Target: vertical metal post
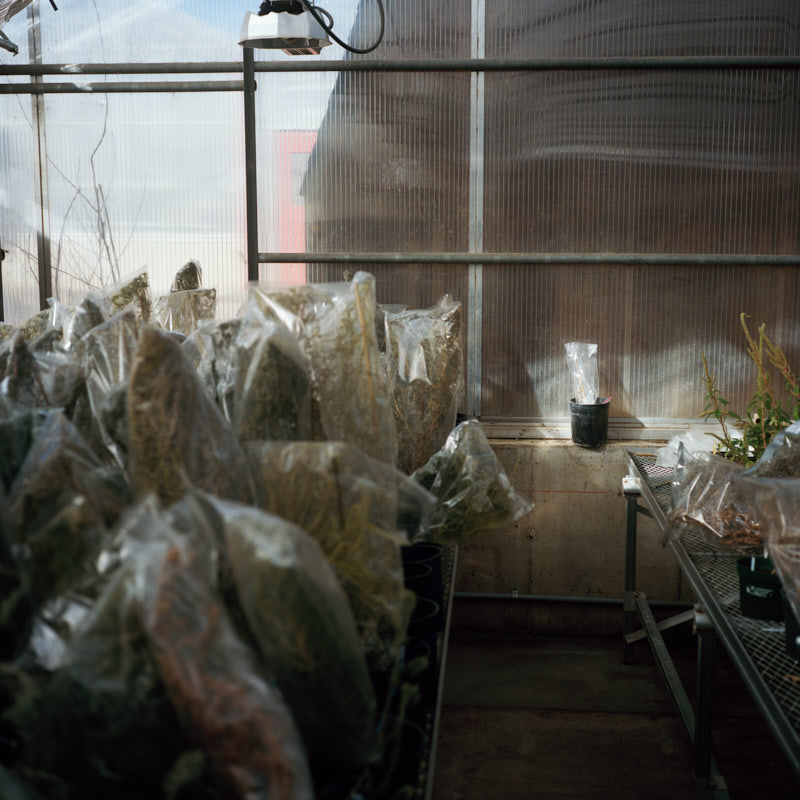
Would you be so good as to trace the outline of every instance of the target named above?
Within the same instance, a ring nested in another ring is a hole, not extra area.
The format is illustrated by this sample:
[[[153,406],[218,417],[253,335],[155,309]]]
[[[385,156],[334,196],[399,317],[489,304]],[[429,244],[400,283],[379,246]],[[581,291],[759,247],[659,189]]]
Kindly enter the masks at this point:
[[[258,253],[257,175],[256,160],[255,92],[256,88],[254,65],[254,53],[252,48],[243,47],[243,90],[244,112],[245,160],[246,198],[247,260],[248,281],[257,281],[259,276]]]
[[[471,72],[470,136],[469,244],[469,253],[483,252],[484,140],[484,72]],[[481,416],[482,348],[482,312],[483,264],[470,264],[469,269],[468,302],[467,402],[467,415],[472,416]],[[485,0],[471,0],[471,58],[485,58]]]
[[[696,679],[695,724],[693,759],[693,800],[704,800],[711,785],[712,755],[711,751],[713,674],[716,644],[716,635],[710,622],[700,607],[696,608],[695,625],[698,637],[698,649]]]
[[[624,622],[624,632],[626,636],[634,631],[636,624],[636,606],[635,602],[636,588],[636,559],[637,537],[637,509],[639,496],[638,492],[626,491],[625,494],[627,507],[626,526],[625,567],[623,604]],[[625,640],[623,657],[624,663],[629,664],[633,663],[633,645]]]
[[[5,258],[5,252],[2,248],[2,243],[0,240],[0,322],[4,322],[4,297],[3,293],[2,270],[2,263]]]
[[[37,236],[38,277],[39,285],[39,305],[41,310],[48,308],[48,298],[52,297],[52,275],[49,222],[49,200],[45,112],[45,99],[43,95],[31,94],[32,116],[37,145],[35,150],[36,168],[35,196],[39,213],[39,230]],[[42,64],[42,53],[39,8],[39,3],[33,3],[28,6],[29,30],[28,34],[30,58],[31,63]],[[42,83],[43,77],[31,75],[30,79],[31,83]]]

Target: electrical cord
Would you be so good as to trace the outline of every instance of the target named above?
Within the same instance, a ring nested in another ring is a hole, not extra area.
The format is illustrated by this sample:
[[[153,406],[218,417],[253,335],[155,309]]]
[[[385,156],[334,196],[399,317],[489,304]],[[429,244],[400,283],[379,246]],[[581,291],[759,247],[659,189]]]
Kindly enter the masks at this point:
[[[302,4],[311,15],[317,21],[330,37],[334,41],[348,51],[357,54],[365,54],[371,52],[376,49],[382,40],[385,29],[385,16],[382,0],[375,0],[378,6],[380,18],[380,30],[376,40],[373,44],[365,48],[359,48],[351,46],[339,38],[332,30],[333,24],[333,19],[329,12],[322,8],[307,0],[299,0]],[[323,21],[318,12],[324,14],[330,21],[329,25]]]

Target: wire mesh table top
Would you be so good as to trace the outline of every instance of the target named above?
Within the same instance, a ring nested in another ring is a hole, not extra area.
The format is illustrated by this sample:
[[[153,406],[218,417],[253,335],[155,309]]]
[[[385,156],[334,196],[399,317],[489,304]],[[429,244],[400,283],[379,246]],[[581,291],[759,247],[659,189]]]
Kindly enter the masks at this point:
[[[695,569],[696,575],[687,574],[696,592],[711,597],[716,605],[715,614],[722,614],[750,659],[753,667],[776,702],[795,734],[792,744],[796,763],[800,758],[800,663],[785,651],[785,626],[783,622],[753,619],[742,615],[740,606],[739,583],[736,561],[743,556],[760,555],[759,551],[752,548],[731,550],[697,525],[682,524],[662,532],[671,537],[672,547],[681,547]],[[643,483],[642,496],[648,493],[664,515],[665,520],[668,516],[673,469],[656,465],[654,455],[629,451],[629,457]],[[702,582],[704,591],[694,583],[698,580]]]

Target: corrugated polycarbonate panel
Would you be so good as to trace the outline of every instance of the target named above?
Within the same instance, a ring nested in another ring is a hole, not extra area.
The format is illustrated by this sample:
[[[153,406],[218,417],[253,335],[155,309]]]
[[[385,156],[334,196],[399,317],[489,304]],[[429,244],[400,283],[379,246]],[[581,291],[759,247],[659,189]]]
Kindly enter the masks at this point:
[[[326,100],[327,111],[312,146],[299,192],[305,206],[305,248],[311,252],[465,251],[468,245],[469,149],[469,76],[464,74],[410,73],[367,74],[341,73],[335,81]],[[280,231],[281,202],[260,208],[261,250],[279,250],[280,240],[268,241],[269,231]],[[280,76],[259,76],[258,108],[265,119],[269,117]],[[258,189],[269,196],[282,188],[289,168],[276,163],[266,189]],[[299,98],[315,92],[320,76],[297,76]],[[259,152],[259,167],[271,161]]]
[[[800,5],[794,0],[608,0],[505,0],[486,3],[486,58],[537,57],[675,56],[693,55],[724,56],[759,55],[798,55]]]
[[[36,200],[35,140],[32,134],[32,117],[30,97],[5,95],[0,98],[0,244],[7,255],[1,263],[4,320],[17,324],[39,309],[37,231],[42,227]]]
[[[486,75],[484,247],[488,251],[796,254],[800,252],[800,84],[797,71],[740,69],[707,71],[570,71]],[[532,267],[488,267],[484,273],[482,411],[488,416],[567,417],[570,386],[562,344],[575,340],[599,343],[602,393],[612,395],[611,417],[696,418],[705,406],[700,351],[706,352],[725,396],[740,410],[752,395],[754,375],[738,318],[740,312],[751,313],[754,327],[762,323],[800,369],[798,288],[795,268]],[[486,7],[486,56],[491,57],[714,55],[797,55],[800,51],[800,7],[797,3],[715,0],[669,3],[634,0],[559,3],[511,1]]]
[[[46,96],[47,151],[54,296],[70,305],[89,289],[113,284],[134,273],[147,270],[154,296],[168,291],[176,270],[193,258],[203,267],[203,285],[218,289],[218,315],[233,314],[246,290],[246,270],[243,252],[244,230],[244,165],[240,95],[169,94],[93,95]]]
[[[800,370],[800,326],[796,325],[800,308],[800,273],[793,267],[582,267],[522,266],[486,267],[484,271],[483,390],[484,415],[491,417],[568,417],[571,383],[563,349],[567,341],[597,342],[601,394],[611,396],[611,417],[662,418],[698,418],[704,407],[703,367],[700,353],[704,353],[732,409],[743,411],[754,392],[756,372],[745,352],[747,344],[738,316],[747,312],[752,333],[764,322],[769,338],[781,347],[796,370]],[[776,373],[774,384],[779,391],[782,383]]]
[[[486,75],[485,246],[486,250],[548,252],[796,253],[800,239],[800,74],[795,72],[746,70],[701,72],[607,72]]]

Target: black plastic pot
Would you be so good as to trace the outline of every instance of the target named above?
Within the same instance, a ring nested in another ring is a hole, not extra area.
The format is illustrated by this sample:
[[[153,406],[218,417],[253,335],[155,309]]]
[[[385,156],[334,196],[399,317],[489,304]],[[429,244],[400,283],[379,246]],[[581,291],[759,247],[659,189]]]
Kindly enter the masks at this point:
[[[740,608],[743,616],[758,619],[783,620],[783,607],[780,594],[781,585],[772,563],[768,558],[756,557],[744,557],[737,559],[737,569],[739,577],[740,591]]]
[[[404,585],[418,596],[426,597],[432,600],[433,584],[433,571],[429,564],[422,562],[408,562],[403,564]]]
[[[579,404],[573,397],[570,401],[571,427],[572,441],[577,445],[591,448],[600,446],[606,443],[607,439],[610,398],[597,398],[597,402],[590,404]]]

